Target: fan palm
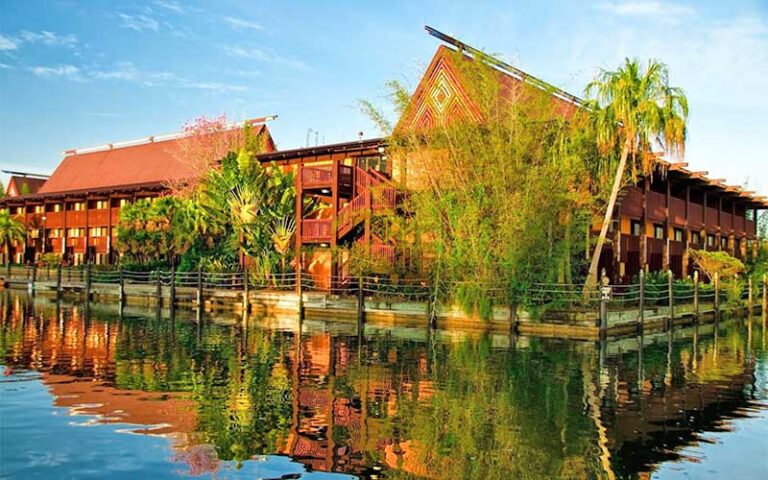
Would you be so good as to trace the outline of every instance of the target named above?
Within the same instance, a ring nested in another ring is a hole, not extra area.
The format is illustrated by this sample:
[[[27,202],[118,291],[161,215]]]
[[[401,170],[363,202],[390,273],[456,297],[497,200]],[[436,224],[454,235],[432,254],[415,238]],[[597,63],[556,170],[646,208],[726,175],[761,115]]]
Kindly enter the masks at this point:
[[[672,155],[683,155],[686,137],[686,121],[688,114],[688,102],[683,90],[669,85],[668,70],[665,64],[652,60],[642,67],[637,60],[625,59],[624,64],[614,71],[603,70],[586,88],[586,95],[589,100],[594,122],[598,146],[605,152],[615,152],[617,147],[621,147],[620,160],[585,284],[585,291],[596,283],[598,264],[618,195],[623,186],[628,162],[632,181],[636,181],[639,174],[647,178],[652,175],[656,164],[653,148],[660,148]]]
[[[11,264],[10,251],[12,243],[23,241],[26,233],[24,224],[11,216],[11,215],[8,209],[0,210],[0,243],[4,245],[7,263]]]

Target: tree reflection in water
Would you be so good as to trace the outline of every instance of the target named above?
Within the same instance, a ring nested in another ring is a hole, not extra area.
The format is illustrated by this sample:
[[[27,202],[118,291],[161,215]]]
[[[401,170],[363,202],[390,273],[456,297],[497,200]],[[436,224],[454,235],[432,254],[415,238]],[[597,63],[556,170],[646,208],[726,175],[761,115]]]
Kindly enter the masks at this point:
[[[2,292],[0,350],[6,369],[37,369],[54,396],[54,402],[78,412],[100,415],[103,420],[136,424],[138,433],[165,433],[170,440],[173,461],[187,463],[189,475],[217,472],[221,461],[234,461],[237,466],[263,455],[287,455],[312,470],[342,472],[368,477],[497,479],[522,478],[646,478],[660,463],[678,459],[680,449],[699,441],[701,432],[728,430],[729,421],[763,405],[765,380],[755,374],[757,366],[765,364],[765,329],[760,321],[740,320],[621,340],[598,346],[588,342],[518,338],[489,334],[461,334],[402,328],[378,329],[371,327],[360,337],[353,326],[306,322],[300,335],[296,334],[297,321],[287,320],[288,328],[269,328],[280,319],[251,318],[249,322],[175,319],[149,315],[120,315],[104,306],[62,306]]]

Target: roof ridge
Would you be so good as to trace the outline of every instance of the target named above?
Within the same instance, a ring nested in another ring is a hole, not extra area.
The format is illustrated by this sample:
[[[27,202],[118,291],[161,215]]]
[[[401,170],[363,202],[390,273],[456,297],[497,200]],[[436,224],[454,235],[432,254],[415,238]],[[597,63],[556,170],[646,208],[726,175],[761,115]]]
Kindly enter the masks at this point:
[[[169,141],[193,135],[193,133],[189,132],[181,131],[162,135],[153,135],[139,139],[110,143],[94,146],[71,149],[62,152],[63,157],[67,157],[76,155],[136,146],[151,143],[156,143]],[[276,119],[278,115],[269,115],[269,116],[247,119],[242,122],[232,122],[223,127],[227,131],[240,127],[244,122],[251,126],[258,125],[263,125],[267,122]]]

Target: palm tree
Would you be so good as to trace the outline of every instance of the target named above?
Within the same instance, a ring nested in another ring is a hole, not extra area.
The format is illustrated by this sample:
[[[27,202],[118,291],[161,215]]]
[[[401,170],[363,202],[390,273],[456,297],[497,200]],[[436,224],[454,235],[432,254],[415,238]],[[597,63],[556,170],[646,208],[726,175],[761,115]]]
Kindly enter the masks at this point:
[[[688,102],[683,90],[669,85],[668,70],[665,64],[652,60],[643,68],[637,60],[625,59],[624,64],[614,71],[602,70],[586,89],[586,94],[593,117],[598,145],[603,152],[613,152],[619,145],[621,149],[620,159],[611,193],[585,284],[585,292],[596,284],[598,263],[619,192],[624,185],[628,159],[630,162],[631,178],[634,183],[639,173],[646,178],[652,175],[656,164],[653,148],[660,148],[671,155],[683,155],[686,137],[686,121],[688,114]]]
[[[8,264],[11,264],[10,251],[11,245],[16,242],[24,240],[26,233],[24,224],[12,217],[8,209],[0,210],[0,243],[2,243],[5,249],[6,259]]]

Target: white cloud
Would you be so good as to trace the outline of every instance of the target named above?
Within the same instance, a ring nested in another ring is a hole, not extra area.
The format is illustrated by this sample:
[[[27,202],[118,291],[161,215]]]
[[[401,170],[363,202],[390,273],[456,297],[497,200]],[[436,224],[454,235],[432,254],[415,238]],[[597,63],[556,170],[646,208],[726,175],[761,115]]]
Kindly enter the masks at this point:
[[[253,78],[261,76],[262,72],[258,70],[227,70],[226,73],[237,76],[248,78]]]
[[[14,67],[8,64],[2,63],[0,63],[0,69],[13,69]]]
[[[9,37],[3,36],[5,35],[0,35],[0,51],[7,50],[17,50],[18,46],[15,40]]]
[[[212,91],[217,93],[241,91],[245,91],[248,89],[244,86],[215,82],[202,82],[186,81],[186,80],[181,83],[182,86],[189,88]]]
[[[288,57],[284,57],[259,48],[247,48],[239,46],[224,47],[227,55],[234,57],[249,59],[286,66],[301,70],[308,70],[308,66],[303,61]]]
[[[184,9],[178,2],[174,1],[166,0],[167,1],[160,0],[156,0],[154,3],[155,6],[177,13],[184,13]]]
[[[49,46],[62,46],[73,47],[77,44],[78,40],[76,36],[72,34],[62,35],[56,34],[55,32],[43,31],[39,32],[21,31],[20,38],[24,43],[37,44],[41,44]]]
[[[153,18],[142,14],[131,15],[123,13],[118,13],[118,16],[122,21],[121,27],[129,29],[139,32],[149,30],[157,32],[159,28],[159,22]]]
[[[53,67],[43,66],[39,66],[31,67],[31,70],[35,75],[43,77],[67,77],[73,79],[78,79],[80,70],[78,67],[71,65],[62,65]]]
[[[236,17],[226,16],[221,19],[231,27],[238,30],[244,30],[248,29],[253,30],[263,30],[264,28],[262,25],[256,22]]]
[[[657,1],[641,1],[630,1],[615,3],[605,3],[600,5],[598,9],[620,16],[662,16],[671,17],[691,15],[696,13],[695,9],[689,6],[675,3],[664,3]]]

